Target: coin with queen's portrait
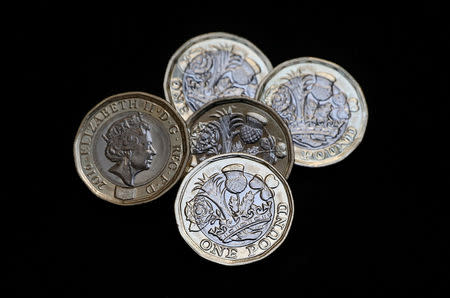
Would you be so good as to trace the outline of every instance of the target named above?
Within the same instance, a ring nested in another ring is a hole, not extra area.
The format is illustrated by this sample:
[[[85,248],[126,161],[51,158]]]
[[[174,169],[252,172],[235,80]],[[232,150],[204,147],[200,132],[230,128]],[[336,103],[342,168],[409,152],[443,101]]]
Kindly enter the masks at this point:
[[[158,198],[175,184],[184,172],[189,154],[189,144],[187,140],[187,129],[184,122],[174,109],[164,100],[155,96],[141,92],[129,92],[111,96],[102,101],[91,110],[82,121],[76,136],[74,144],[74,155],[76,168],[81,178],[92,192],[99,197],[114,204],[123,205],[132,205],[147,202]]]

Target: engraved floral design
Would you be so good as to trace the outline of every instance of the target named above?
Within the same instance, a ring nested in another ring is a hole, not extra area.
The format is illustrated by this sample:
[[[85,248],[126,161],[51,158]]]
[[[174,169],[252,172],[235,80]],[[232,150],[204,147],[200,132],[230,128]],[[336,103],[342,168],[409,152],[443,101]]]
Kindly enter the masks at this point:
[[[246,116],[246,120],[244,124],[240,127],[240,136],[241,140],[247,144],[251,144],[257,142],[262,136],[264,127],[267,123],[267,119],[257,113],[249,112]]]
[[[297,72],[288,76],[283,84],[279,85],[271,95],[272,108],[283,118],[288,125],[292,133],[294,142],[299,145],[306,148],[322,148],[331,144],[338,140],[345,130],[350,116],[350,108],[347,101],[347,97],[335,84],[336,79],[329,74],[324,73],[318,74],[304,74]]]
[[[286,148],[287,148],[286,144],[282,142],[277,142],[275,138],[276,137],[270,136],[269,137],[261,139],[260,146],[263,150],[261,150],[261,154],[262,153],[266,156],[266,160],[272,161],[272,163],[276,162],[278,158],[283,158],[288,155],[287,154]]]
[[[200,122],[195,126],[194,126],[191,132],[191,139],[190,137],[191,143],[192,153],[197,154],[207,153],[210,154],[219,154],[221,149],[221,145],[219,142],[220,137],[219,134],[219,129],[215,126],[208,123]]]
[[[256,63],[248,57],[243,56],[238,54],[233,47],[217,46],[210,50],[203,50],[190,61],[184,71],[183,82],[183,90],[187,103],[194,111],[199,109],[204,104],[216,98],[228,96],[243,96],[254,97],[258,83],[256,77],[260,70]]]
[[[275,195],[275,190],[280,183],[275,176],[270,174],[263,178],[258,174],[252,174],[245,171],[244,164],[232,164],[222,168],[221,172],[215,174],[210,177],[204,176],[197,183],[193,191],[197,191],[193,199],[187,202],[185,209],[185,216],[190,223],[189,230],[195,232],[201,231],[204,235],[216,242],[232,245],[239,245],[251,243],[257,240],[261,235],[267,231],[273,216],[273,199]]]
[[[213,213],[213,207],[206,197],[202,196],[196,197],[187,204],[185,211],[186,216],[191,223],[189,229],[191,231],[198,231],[208,224],[208,222],[213,221],[217,218],[215,216]]]
[[[273,197],[275,192],[272,190],[279,186],[279,182],[275,177],[275,176],[271,174],[267,175],[264,179],[259,175],[257,173],[250,182],[250,186],[252,189],[261,190],[260,195],[262,200],[266,201]]]
[[[247,180],[243,174],[244,166],[240,164],[232,164],[234,165],[227,166],[222,169],[223,174],[225,175],[226,179],[225,185],[227,190],[232,193],[237,194],[241,193],[246,187],[247,185]]]
[[[249,112],[244,115],[240,113],[233,112],[232,107],[227,109],[219,110],[210,116],[212,120],[208,122],[200,122],[192,128],[190,136],[192,152],[201,161],[210,156],[224,153],[237,152],[242,152],[258,156],[273,164],[287,156],[287,145],[271,135],[265,128],[268,120],[263,116],[254,112]]]

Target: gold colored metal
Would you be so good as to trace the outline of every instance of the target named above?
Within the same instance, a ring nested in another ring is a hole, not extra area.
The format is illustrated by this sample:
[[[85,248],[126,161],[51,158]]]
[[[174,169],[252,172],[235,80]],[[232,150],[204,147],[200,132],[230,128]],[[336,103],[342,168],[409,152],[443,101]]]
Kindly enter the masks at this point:
[[[364,135],[368,118],[368,111],[364,95],[359,85],[353,77],[341,67],[331,62],[321,59],[309,57],[305,57],[284,62],[271,71],[260,84],[257,92],[256,99],[273,108],[287,124],[290,130],[294,144],[295,156],[295,164],[310,167],[319,167],[334,164],[346,158],[360,143]]]
[[[173,186],[183,174],[189,157],[189,147],[187,129],[185,124],[176,111],[164,100],[156,96],[141,92],[126,92],[108,97],[95,106],[84,118],[77,132],[74,143],[74,156],[76,169],[82,180],[95,195],[109,202],[120,205],[135,205],[153,200],[161,196]]]
[[[185,121],[203,105],[215,99],[232,96],[244,96],[255,98],[257,88],[262,79],[272,69],[272,65],[265,55],[256,46],[246,39],[232,34],[220,32],[215,32],[197,36],[184,43],[172,56],[167,67],[164,80],[164,86],[165,98],[173,105]]]
[[[187,172],[206,158],[219,154],[238,152],[247,153],[261,158],[270,163],[287,178],[291,171],[294,161],[294,149],[290,132],[285,123],[275,111],[266,105],[250,98],[238,97],[230,97],[213,101],[203,106],[190,117],[187,123],[190,136],[191,160],[187,168]]]
[[[292,195],[288,185],[282,174],[266,161],[252,155],[240,153],[231,153],[215,156],[205,160],[192,170],[183,180],[179,189],[175,203],[175,216],[180,233],[189,246],[199,255],[211,261],[225,265],[241,265],[257,261],[266,257],[279,247],[286,237],[292,222],[294,211],[294,207]]]

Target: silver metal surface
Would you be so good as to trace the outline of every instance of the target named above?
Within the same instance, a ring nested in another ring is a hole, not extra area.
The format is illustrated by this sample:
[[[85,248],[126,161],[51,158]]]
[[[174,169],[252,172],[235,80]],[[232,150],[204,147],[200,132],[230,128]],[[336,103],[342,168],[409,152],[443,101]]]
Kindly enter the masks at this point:
[[[257,261],[265,257],[275,250],[284,240],[289,230],[292,220],[294,211],[293,200],[288,184],[282,175],[268,163],[263,160],[251,155],[239,153],[232,153],[212,157],[206,160],[193,169],[182,181],[175,204],[175,212],[179,231],[187,243],[201,256],[209,260],[226,265],[239,265]]]
[[[203,105],[215,99],[230,96],[246,96],[254,99],[259,82],[272,69],[272,65],[265,55],[255,46],[247,40],[238,36],[226,33],[218,32],[201,35],[193,38],[179,48],[171,58],[167,67],[164,83],[165,96],[175,107],[182,117],[186,120]]]
[[[257,100],[262,102],[271,107],[281,116],[290,129],[295,147],[295,164],[314,167],[328,165],[342,160],[356,148],[363,138],[368,117],[367,107],[361,88],[353,77],[341,67],[331,62],[316,58],[306,57],[288,61],[278,66],[269,74],[265,78],[258,89]]]
[[[99,197],[112,203],[123,205],[130,205],[142,203],[158,198],[174,185],[185,171],[186,164],[189,159],[189,144],[187,138],[187,129],[184,122],[175,110],[164,100],[153,95],[141,92],[127,92],[109,97],[102,101],[91,110],[82,121],[76,136],[74,144],[74,151],[75,165],[80,176],[91,191]]]
[[[219,154],[237,152],[247,153],[260,157],[271,164],[287,178],[292,168],[294,161],[294,154],[291,136],[287,126],[274,110],[267,106],[250,98],[232,97],[216,100],[204,106],[190,117],[187,124],[190,135],[191,153],[191,162],[187,169],[188,170],[207,158]]]

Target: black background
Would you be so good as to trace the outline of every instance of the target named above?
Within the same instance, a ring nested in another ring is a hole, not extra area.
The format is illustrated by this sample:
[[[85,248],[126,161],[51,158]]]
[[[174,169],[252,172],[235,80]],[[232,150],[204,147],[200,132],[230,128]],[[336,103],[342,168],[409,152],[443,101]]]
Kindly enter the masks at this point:
[[[432,74],[428,69],[430,64],[440,65],[449,33],[443,25],[442,10],[417,8],[412,16],[408,11],[365,7],[359,12],[282,4],[255,9],[242,8],[239,3],[223,7],[216,5],[181,7],[174,3],[164,7],[100,6],[94,7],[56,6],[44,3],[34,7],[20,8],[13,30],[13,56],[21,93],[31,118],[25,152],[40,156],[33,170],[26,167],[29,178],[12,196],[20,206],[6,232],[8,253],[4,255],[6,277],[1,286],[15,294],[35,297],[56,294],[60,297],[106,296],[112,294],[164,297],[232,295],[239,296],[269,293],[284,296],[384,296],[389,294],[439,296],[448,288],[448,231],[443,228],[449,211],[443,207],[448,195],[439,193],[429,182],[448,185],[447,160],[442,150],[429,150],[431,146],[442,146],[442,140],[429,133],[440,128],[418,120],[430,115],[435,119],[446,119],[446,105],[425,105],[426,100],[437,97],[446,80],[445,72]],[[113,94],[129,91],[143,91],[163,97],[163,78],[169,58],[186,40],[197,35],[216,31],[228,32],[247,38],[262,50],[275,66],[294,57],[311,56],[330,60],[344,67],[361,84],[369,109],[369,120],[364,140],[351,155],[338,164],[316,169],[295,166],[288,180],[295,200],[295,214],[291,230],[282,246],[262,261],[243,266],[227,267],[210,262],[196,255],[178,234],[173,207],[179,183],[161,198],[143,205],[127,207],[116,206],[95,197],[77,175],[73,161],[72,144],[81,119],[97,102]]]

